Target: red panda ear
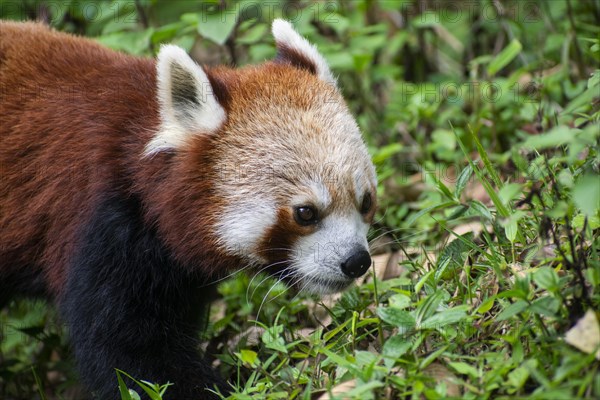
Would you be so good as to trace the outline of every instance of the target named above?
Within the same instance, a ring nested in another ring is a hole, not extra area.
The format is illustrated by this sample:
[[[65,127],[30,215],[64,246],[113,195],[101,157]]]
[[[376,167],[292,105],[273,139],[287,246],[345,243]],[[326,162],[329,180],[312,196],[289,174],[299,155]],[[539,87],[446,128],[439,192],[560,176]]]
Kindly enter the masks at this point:
[[[174,45],[167,45],[162,47],[158,55],[157,64],[157,92],[160,112],[161,126],[153,138],[147,145],[145,151],[146,155],[165,150],[176,150],[186,143],[187,139],[195,135],[210,134],[218,130],[226,118],[226,113],[216,97],[211,84],[204,70],[190,58],[184,50]]]
[[[316,75],[321,79],[336,86],[336,80],[331,72],[327,63],[323,56],[318,52],[315,46],[311,44],[303,37],[298,34],[289,22],[281,19],[274,19],[272,26],[272,32],[275,39],[277,50],[277,54],[275,62],[290,64],[298,68],[307,70]]]

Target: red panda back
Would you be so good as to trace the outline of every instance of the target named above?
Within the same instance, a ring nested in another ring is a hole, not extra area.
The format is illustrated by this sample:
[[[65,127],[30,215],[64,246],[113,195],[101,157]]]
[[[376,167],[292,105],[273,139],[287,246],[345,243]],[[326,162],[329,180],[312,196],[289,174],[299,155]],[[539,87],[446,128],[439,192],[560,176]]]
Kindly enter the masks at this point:
[[[43,274],[51,294],[58,294],[64,281],[66,265],[79,222],[88,218],[100,192],[110,187],[126,187],[134,165],[158,120],[155,92],[156,81],[155,64],[152,60],[138,59],[108,50],[90,40],[55,32],[40,24],[0,22],[0,202],[0,281],[20,272],[30,275],[35,271]]]

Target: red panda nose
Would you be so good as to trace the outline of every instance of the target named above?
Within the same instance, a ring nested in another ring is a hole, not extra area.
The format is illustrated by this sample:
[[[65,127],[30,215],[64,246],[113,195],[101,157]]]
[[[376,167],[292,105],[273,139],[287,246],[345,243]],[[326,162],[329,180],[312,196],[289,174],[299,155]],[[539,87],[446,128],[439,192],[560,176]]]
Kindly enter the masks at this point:
[[[353,254],[344,262],[341,265],[342,272],[347,276],[351,278],[357,278],[365,274],[369,268],[371,264],[371,258],[369,252],[363,250],[359,250]]]

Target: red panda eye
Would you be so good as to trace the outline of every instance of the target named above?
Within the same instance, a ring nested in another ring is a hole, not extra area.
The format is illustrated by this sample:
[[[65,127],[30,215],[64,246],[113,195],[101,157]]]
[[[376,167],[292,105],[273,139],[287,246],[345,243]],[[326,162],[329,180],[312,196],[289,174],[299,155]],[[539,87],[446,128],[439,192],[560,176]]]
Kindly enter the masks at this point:
[[[362,203],[361,206],[361,213],[363,214],[367,214],[370,210],[372,206],[372,200],[370,192],[366,192],[363,197]]]
[[[294,216],[297,223],[304,226],[316,224],[318,221],[318,214],[315,208],[311,206],[301,206],[296,208]]]

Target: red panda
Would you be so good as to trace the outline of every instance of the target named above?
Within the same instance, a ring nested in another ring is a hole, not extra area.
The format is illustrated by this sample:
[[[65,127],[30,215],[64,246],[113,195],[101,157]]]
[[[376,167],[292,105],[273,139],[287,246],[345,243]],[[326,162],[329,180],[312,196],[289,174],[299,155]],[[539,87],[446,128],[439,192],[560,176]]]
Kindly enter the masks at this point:
[[[55,300],[68,328],[81,379],[101,399],[117,398],[115,367],[146,380],[174,383],[165,398],[181,400],[211,397],[206,388],[228,389],[226,382],[196,353],[201,311],[210,300],[209,289],[217,279],[248,266],[262,268],[300,289],[322,294],[342,290],[371,266],[366,237],[375,211],[376,173],[358,128],[337,87],[337,83],[324,58],[284,20],[275,20],[272,27],[277,49],[276,58],[261,65],[238,68],[198,66],[180,47],[162,46],[156,61],[117,53],[90,40],[56,32],[36,23],[0,22],[0,307],[17,295],[45,296]]]

